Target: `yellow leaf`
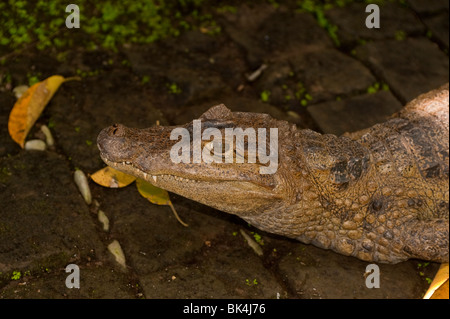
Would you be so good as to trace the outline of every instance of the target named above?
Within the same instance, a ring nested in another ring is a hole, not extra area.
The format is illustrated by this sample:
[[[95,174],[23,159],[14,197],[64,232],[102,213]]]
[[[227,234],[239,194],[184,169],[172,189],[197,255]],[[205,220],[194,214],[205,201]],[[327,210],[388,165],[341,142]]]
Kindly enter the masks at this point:
[[[447,281],[434,291],[433,295],[429,298],[432,299],[449,299],[449,280],[447,280]]]
[[[107,166],[99,170],[90,176],[93,181],[102,186],[112,188],[119,188],[127,186],[136,180],[136,177],[127,174],[108,166]]]
[[[143,197],[147,199],[151,202],[155,204],[162,205],[169,205],[173,213],[176,218],[183,226],[188,227],[188,224],[182,221],[178,215],[170,199],[167,191],[163,189],[157,187],[141,179],[136,179],[136,185],[139,192]]]
[[[423,299],[431,299],[429,298],[433,296],[436,298],[438,296],[434,296],[435,292],[439,292],[440,297],[444,296],[445,300],[449,298],[448,284],[449,274],[449,263],[442,263],[431,284],[428,290]],[[444,284],[447,282],[447,283],[446,287]],[[438,288],[443,287],[442,290]]]
[[[136,181],[136,185],[139,192],[143,197],[147,199],[151,202],[158,205],[168,205],[168,202],[170,202],[169,195],[167,191],[165,190],[152,185],[152,184],[141,179],[137,179]]]
[[[18,99],[10,113],[8,124],[9,133],[13,140],[23,148],[24,148],[25,139],[30,130],[48,103],[62,83],[69,80],[77,79],[79,78],[65,78],[59,75],[54,75],[41,82],[36,83],[32,86]]]

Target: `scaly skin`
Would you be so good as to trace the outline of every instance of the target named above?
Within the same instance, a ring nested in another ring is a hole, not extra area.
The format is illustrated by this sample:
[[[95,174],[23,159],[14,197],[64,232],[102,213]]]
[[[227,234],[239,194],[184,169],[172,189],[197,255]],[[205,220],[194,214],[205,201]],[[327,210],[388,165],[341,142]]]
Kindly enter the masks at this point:
[[[276,120],[266,114],[232,112],[223,105],[215,106],[200,117],[203,127],[217,127],[223,132],[225,127],[278,128],[278,169],[275,174],[260,175],[261,163],[251,164],[224,163],[174,164],[169,157],[170,148],[178,141],[170,140],[170,133],[175,127],[154,127],[146,129],[134,129],[119,125],[106,128],[99,134],[98,143],[102,159],[110,166],[144,179],[157,186],[229,213],[235,214],[262,230],[285,236],[367,261],[395,263],[412,258],[441,262],[449,261],[449,94],[447,85],[420,96],[386,122],[361,131],[339,137],[328,134],[323,135],[309,130],[297,130],[295,125]],[[183,126],[192,129],[192,122]]]

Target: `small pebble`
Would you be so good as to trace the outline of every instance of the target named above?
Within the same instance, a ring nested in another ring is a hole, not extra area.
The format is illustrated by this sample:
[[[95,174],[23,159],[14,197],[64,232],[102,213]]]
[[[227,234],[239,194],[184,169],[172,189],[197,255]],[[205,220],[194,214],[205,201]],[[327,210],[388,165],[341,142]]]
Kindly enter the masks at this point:
[[[19,85],[13,89],[13,92],[16,98],[18,99],[27,91],[29,87],[26,85]]]
[[[26,142],[24,148],[26,150],[33,150],[44,151],[46,148],[46,143],[43,141],[39,139],[34,139]]]
[[[247,76],[247,80],[250,82],[252,82],[256,80],[262,73],[267,67],[267,65],[266,64],[262,64],[258,69]]]
[[[108,245],[108,249],[115,258],[116,262],[120,264],[122,267],[126,268],[125,257],[122,249],[118,241],[116,240],[115,240],[110,244]]]
[[[89,206],[92,202],[92,198],[87,178],[83,171],[79,170],[76,170],[74,174],[74,180],[80,191],[85,201]]]
[[[99,210],[98,213],[98,220],[102,223],[104,232],[109,230],[109,220],[105,213],[101,210]]]
[[[288,110],[287,115],[294,119],[299,119],[301,118],[299,114],[297,112],[293,111],[289,111]]]
[[[241,235],[245,238],[248,244],[254,251],[258,256],[262,256],[263,255],[263,251],[259,244],[255,241],[242,229],[240,229],[240,231]]]
[[[54,145],[54,140],[50,130],[46,125],[42,125],[41,128],[41,130],[45,136],[46,140],[46,145],[50,147]]]

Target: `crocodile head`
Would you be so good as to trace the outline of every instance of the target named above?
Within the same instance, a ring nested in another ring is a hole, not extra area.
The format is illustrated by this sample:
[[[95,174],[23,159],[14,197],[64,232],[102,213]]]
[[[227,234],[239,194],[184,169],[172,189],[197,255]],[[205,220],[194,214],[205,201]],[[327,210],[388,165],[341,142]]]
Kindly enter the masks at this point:
[[[211,108],[197,120],[181,126],[156,126],[144,129],[129,128],[119,124],[103,129],[97,138],[101,157],[106,164],[114,168],[147,181],[156,186],[221,210],[243,216],[262,211],[274,206],[291,194],[287,194],[286,176],[282,163],[278,163],[278,150],[289,149],[286,145],[273,145],[274,138],[292,131],[296,131],[295,125],[282,121],[278,121],[265,114],[232,112],[222,104]],[[262,137],[257,135],[263,131],[254,130],[257,143],[265,138],[265,155],[272,155],[269,159],[258,156],[261,146],[255,148],[251,138],[247,136],[240,140],[236,137],[231,141],[226,139],[227,129],[232,130],[240,127],[245,134],[247,128],[265,129],[266,135]],[[198,126],[201,122],[202,137],[198,138]],[[198,160],[198,150],[201,150],[201,161]],[[270,129],[277,128],[277,136]],[[231,155],[232,163],[226,160]]]

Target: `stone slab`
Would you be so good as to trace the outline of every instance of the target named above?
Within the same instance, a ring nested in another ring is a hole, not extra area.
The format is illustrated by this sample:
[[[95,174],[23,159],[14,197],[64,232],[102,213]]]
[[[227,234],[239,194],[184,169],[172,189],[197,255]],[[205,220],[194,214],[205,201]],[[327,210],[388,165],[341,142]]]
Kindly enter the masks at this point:
[[[315,247],[298,245],[290,254],[283,257],[280,262],[279,268],[285,279],[290,284],[297,295],[297,298],[306,299],[386,299],[398,298],[402,299],[411,298],[418,298],[428,286],[426,279],[434,276],[440,264],[432,263],[425,267],[418,266],[418,262],[410,261],[394,265],[376,264],[379,268],[379,288],[369,288],[366,284],[366,267],[370,264],[356,259],[353,263],[349,263],[346,257],[324,250],[319,249]],[[346,277],[352,280],[342,279]]]
[[[237,18],[221,20],[228,35],[246,51],[246,57],[252,68],[257,68],[265,61],[277,59],[277,56],[282,56],[296,53],[303,48],[314,47],[332,47],[332,42],[325,30],[317,24],[312,14],[285,10],[273,10],[266,12],[262,19],[258,19],[258,23],[249,27],[245,17],[248,10],[238,10]]]
[[[299,54],[291,58],[290,61],[294,70],[296,78],[305,86],[306,90],[312,97],[311,103],[315,103],[329,99],[333,99],[337,96],[345,96],[360,91],[364,91],[376,81],[370,71],[360,62],[342,53],[335,49],[329,49],[325,50],[314,50],[303,54]]]
[[[356,56],[369,65],[377,76],[387,83],[393,92],[404,104],[421,94],[436,88],[448,81],[449,75],[449,60],[447,55],[441,51],[437,45],[426,38],[409,38],[403,41],[390,40],[371,42],[356,48]]]
[[[324,133],[328,133],[340,135],[346,132],[351,132],[370,127],[375,124],[383,122],[394,113],[402,108],[402,106],[389,91],[379,91],[373,94],[368,94],[338,101],[331,101],[309,106],[308,111]]]
[[[427,14],[434,13],[449,9],[449,2],[447,1],[435,0],[407,0],[407,3],[417,12],[421,14]]]
[[[380,10],[380,28],[367,28],[366,23],[366,18],[370,15],[366,11],[367,4],[357,3],[353,3],[344,7],[339,7],[326,11],[325,14],[332,24],[336,25],[338,28],[337,34],[340,41],[344,47],[351,47],[361,41],[387,39],[394,39],[401,32],[407,35],[418,35],[425,33],[425,28],[413,11],[406,7],[395,3],[387,3],[379,6]]]
[[[13,95],[8,93],[0,92],[0,156],[5,156],[8,154],[13,154],[18,151],[19,147],[11,138],[8,131],[8,124],[9,114],[16,100]]]
[[[42,267],[49,268],[61,267],[73,262],[89,258],[96,258],[103,255],[104,249],[95,227],[88,208],[73,181],[73,175],[65,160],[52,152],[30,151],[22,151],[18,155],[0,159],[1,178],[0,187],[0,201],[2,208],[0,214],[0,271],[5,275],[13,271],[38,270]]]
[[[436,15],[431,17],[424,18],[424,22],[431,31],[431,37],[436,39],[439,43],[448,49],[449,47],[449,16],[448,11]]]
[[[65,273],[65,267],[53,268],[47,271],[33,272],[30,274],[23,275],[20,279],[11,281],[0,290],[0,298],[3,299],[131,299],[142,298],[142,294],[136,285],[131,283],[127,274],[117,270],[110,264],[103,264],[100,262],[95,262],[79,265],[80,283],[80,288],[67,288],[64,284],[69,273]]]
[[[109,238],[118,240],[126,254],[127,265],[136,275],[146,298],[269,298],[273,298],[275,290],[281,291],[280,286],[258,257],[246,243],[239,233],[239,228],[231,222],[237,218],[172,194],[171,197],[178,214],[182,220],[189,224],[189,227],[184,227],[176,220],[168,206],[154,205],[139,195],[134,186],[123,189],[104,193],[102,208],[113,223]],[[261,285],[246,284],[246,279],[253,281],[257,277]]]

